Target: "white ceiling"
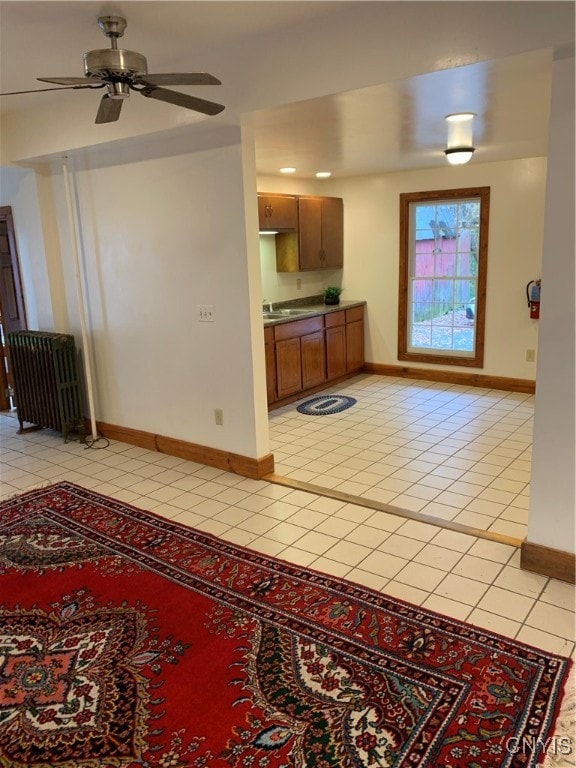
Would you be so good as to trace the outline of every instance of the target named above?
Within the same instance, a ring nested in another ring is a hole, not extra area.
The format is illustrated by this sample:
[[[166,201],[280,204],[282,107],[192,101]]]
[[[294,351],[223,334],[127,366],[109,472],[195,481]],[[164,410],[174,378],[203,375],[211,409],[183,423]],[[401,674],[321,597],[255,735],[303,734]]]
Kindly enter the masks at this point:
[[[551,50],[542,50],[498,60],[453,67],[397,82],[387,82],[359,90],[345,92],[253,113],[258,174],[276,175],[280,166],[295,166],[299,177],[312,177],[317,170],[331,170],[334,177],[432,167],[445,164],[446,115],[458,111],[474,111],[474,143],[477,149],[473,163],[546,155],[551,75]],[[95,20],[102,13],[127,15],[129,28],[119,46],[145,53],[151,72],[206,70],[232,80],[233,72],[221,71],[218,52],[242,38],[260,43],[264,63],[266,36],[271,30],[288,29],[329,12],[329,4],[320,2],[238,3],[202,2],[124,2],[121,9],[113,3],[77,2],[1,2],[0,85],[2,92],[49,86],[36,81],[37,76],[83,76],[82,55],[86,50],[109,47]],[[65,95],[59,92],[2,97],[0,107],[3,112],[28,110],[32,105],[53,104],[56,109],[61,99],[77,98],[81,92]],[[218,92],[212,86],[198,95],[219,101]],[[78,109],[85,109],[85,100],[78,98]],[[197,89],[180,88],[197,94]]]
[[[329,170],[336,176],[434,167],[446,163],[443,152],[447,138],[446,115],[458,112],[473,112],[476,116],[473,122],[474,162],[488,162],[547,155],[547,144],[551,75],[551,53],[546,50],[523,55],[434,72],[406,80],[333,95],[256,113],[254,117],[258,172],[265,174],[277,174],[281,166],[295,166],[300,176],[313,176],[315,171]]]

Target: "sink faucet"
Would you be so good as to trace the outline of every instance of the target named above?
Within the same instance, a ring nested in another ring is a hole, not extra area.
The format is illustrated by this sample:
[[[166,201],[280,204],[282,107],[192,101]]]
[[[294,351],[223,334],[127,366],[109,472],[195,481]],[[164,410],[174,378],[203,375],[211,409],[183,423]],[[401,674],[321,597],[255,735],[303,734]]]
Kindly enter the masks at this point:
[[[273,311],[273,303],[267,299],[264,299],[263,302],[263,306],[264,310],[267,306],[268,311],[271,312]]]

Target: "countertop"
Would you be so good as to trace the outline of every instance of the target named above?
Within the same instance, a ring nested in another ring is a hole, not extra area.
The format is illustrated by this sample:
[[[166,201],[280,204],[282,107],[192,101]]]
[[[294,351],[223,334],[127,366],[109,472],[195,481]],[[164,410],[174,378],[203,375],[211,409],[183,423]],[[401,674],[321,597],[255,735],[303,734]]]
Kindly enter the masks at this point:
[[[366,305],[366,301],[358,301],[340,300],[340,303],[336,305],[325,305],[322,299],[313,303],[307,303],[307,300],[296,300],[292,302],[289,301],[273,303],[273,310],[278,310],[292,308],[304,309],[308,310],[306,314],[295,316],[289,316],[281,318],[268,319],[264,318],[264,326],[268,327],[309,318],[314,316],[327,314],[352,308]]]

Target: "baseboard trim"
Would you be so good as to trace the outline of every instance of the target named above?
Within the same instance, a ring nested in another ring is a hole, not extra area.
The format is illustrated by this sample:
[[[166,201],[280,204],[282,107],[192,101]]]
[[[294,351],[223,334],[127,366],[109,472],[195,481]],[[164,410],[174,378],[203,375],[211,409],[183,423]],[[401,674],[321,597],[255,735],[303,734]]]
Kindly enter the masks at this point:
[[[256,459],[177,439],[143,431],[97,421],[98,434],[104,437],[191,461],[221,469],[253,479],[260,479],[274,471],[274,458],[272,453]]]
[[[532,543],[524,540],[521,546],[520,568],[573,584],[576,583],[576,554]]]
[[[373,363],[365,363],[363,367],[362,372],[380,375],[458,384],[469,386],[533,394],[535,393],[536,382],[531,380],[474,373],[417,368],[398,365],[389,365]]]

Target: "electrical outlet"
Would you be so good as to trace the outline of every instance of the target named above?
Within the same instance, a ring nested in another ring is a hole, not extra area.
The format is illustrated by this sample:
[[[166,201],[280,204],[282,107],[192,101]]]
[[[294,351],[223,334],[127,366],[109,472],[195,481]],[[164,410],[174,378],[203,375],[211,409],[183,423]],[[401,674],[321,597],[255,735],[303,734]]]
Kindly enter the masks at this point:
[[[302,286],[302,282],[301,278],[297,278],[296,283],[296,288],[297,290],[301,290]]]
[[[214,322],[214,309],[213,305],[197,305],[197,313],[199,322]]]
[[[527,349],[526,352],[526,361],[529,362],[535,362],[535,350],[533,349]]]
[[[224,422],[223,411],[222,409],[215,409],[214,411],[215,421],[216,425],[222,426]]]

